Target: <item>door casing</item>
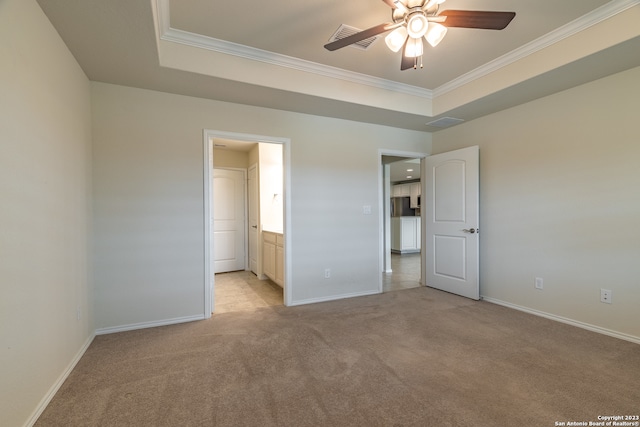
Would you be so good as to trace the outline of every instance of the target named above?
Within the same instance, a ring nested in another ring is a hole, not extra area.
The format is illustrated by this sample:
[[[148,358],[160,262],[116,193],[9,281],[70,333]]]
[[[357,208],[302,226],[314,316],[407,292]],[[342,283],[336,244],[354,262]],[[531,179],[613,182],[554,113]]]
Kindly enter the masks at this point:
[[[378,175],[379,189],[378,199],[379,201],[379,210],[382,214],[379,217],[380,224],[379,225],[380,234],[379,241],[379,292],[383,293],[383,272],[388,271],[389,263],[386,261],[389,259],[391,251],[390,246],[390,216],[388,202],[390,189],[385,176],[385,166],[382,161],[382,156],[389,156],[421,159],[421,171],[423,167],[424,159],[429,155],[425,153],[412,152],[384,149],[379,149],[378,154],[379,176]],[[420,285],[425,286],[424,271],[424,257],[421,257],[421,270]],[[421,176],[421,191],[424,195],[425,185],[424,177]],[[424,246],[424,227],[422,227],[421,234],[421,242]],[[421,212],[421,220],[424,224],[424,209]]]
[[[284,229],[285,251],[284,258],[285,268],[284,305],[291,305],[293,288],[295,284],[292,277],[291,255],[292,251],[291,230],[291,169],[290,165],[291,153],[291,142],[289,138],[203,129],[203,171],[204,241],[204,264],[203,293],[204,297],[203,312],[204,318],[210,318],[215,306],[214,297],[215,276],[213,272],[211,257],[213,246],[211,219],[211,209],[213,198],[213,188],[211,181],[214,161],[213,138],[219,138],[258,143],[266,143],[283,144],[283,182]]]

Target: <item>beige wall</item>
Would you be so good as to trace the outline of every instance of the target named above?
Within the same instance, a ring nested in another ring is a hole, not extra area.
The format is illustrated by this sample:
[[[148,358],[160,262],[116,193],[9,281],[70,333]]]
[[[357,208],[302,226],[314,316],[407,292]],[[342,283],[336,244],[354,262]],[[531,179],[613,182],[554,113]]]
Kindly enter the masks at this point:
[[[213,156],[214,167],[219,168],[229,168],[248,169],[249,165],[249,156],[248,152],[242,151],[233,151],[225,149],[214,149],[212,154]]]
[[[89,254],[91,154],[90,101],[89,82],[35,1],[29,0],[2,0],[0,4],[0,225],[0,419],[2,426],[20,426],[32,422],[63,376],[90,341],[94,332]]]
[[[640,334],[640,230],[637,223],[640,218],[640,167],[640,128],[637,121],[640,107],[640,67],[433,134],[433,152],[437,153],[473,145],[480,145],[481,205],[480,219],[481,239],[481,294],[493,299],[584,323],[638,338]],[[612,289],[613,305],[600,303],[600,288]],[[544,278],[544,291],[534,289],[534,277]]]
[[[95,328],[137,327],[203,316],[204,257],[202,129],[207,129],[291,138],[291,234],[293,302],[300,303],[376,292],[379,274],[378,149],[430,153],[432,137],[435,153],[476,144],[481,147],[481,293],[489,299],[639,338],[640,230],[635,223],[640,216],[637,113],[640,109],[640,69],[635,69],[432,135],[425,133],[199,99],[97,83],[90,83],[34,0],[4,0],[0,2],[0,201],[1,244],[0,249],[0,412],[3,425],[29,425],[94,336]],[[247,167],[250,158],[216,154],[216,166]],[[613,289],[613,305],[599,303],[599,288]],[[91,264],[92,217],[96,223],[93,251],[98,262],[93,275]],[[546,280],[543,292],[532,288],[536,275]],[[362,216],[364,204],[373,206],[373,216]],[[332,279],[323,279],[324,268],[332,268]],[[92,161],[92,125],[95,143]]]
[[[188,320],[204,315],[203,290],[204,273],[203,162],[203,129],[290,139],[291,225],[292,274],[288,277],[294,304],[377,292],[380,274],[379,257],[378,169],[380,148],[428,153],[431,148],[431,134],[361,123],[220,102],[92,82],[92,100],[94,148],[94,185],[96,321],[102,332],[124,327],[148,326],[164,321]],[[362,216],[362,205],[372,205],[373,215]],[[332,279],[323,279],[324,268],[332,268]]]

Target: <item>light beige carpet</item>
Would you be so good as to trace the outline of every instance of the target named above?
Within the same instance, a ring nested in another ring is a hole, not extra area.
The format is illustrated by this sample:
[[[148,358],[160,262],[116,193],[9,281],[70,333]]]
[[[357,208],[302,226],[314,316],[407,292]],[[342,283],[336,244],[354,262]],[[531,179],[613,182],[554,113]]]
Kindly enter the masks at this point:
[[[640,415],[640,346],[485,302],[476,302],[425,287],[373,296],[291,308],[281,307],[262,308],[252,312],[215,314],[210,320],[97,337],[38,421],[37,426],[507,426],[556,426],[555,422],[596,421],[599,415]]]

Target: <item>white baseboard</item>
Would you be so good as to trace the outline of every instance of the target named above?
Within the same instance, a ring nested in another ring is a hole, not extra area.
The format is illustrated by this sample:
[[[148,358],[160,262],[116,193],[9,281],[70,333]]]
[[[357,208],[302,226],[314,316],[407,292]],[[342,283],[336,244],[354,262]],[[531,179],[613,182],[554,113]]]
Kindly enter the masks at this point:
[[[95,337],[95,332],[87,339],[81,348],[67,367],[52,386],[40,402],[30,417],[25,424],[25,427],[29,427],[33,426],[44,411],[57,392],[73,370],[90,345]]]
[[[95,335],[102,335],[148,328],[177,324],[201,320],[205,319],[204,315],[197,315],[195,316],[191,316],[176,318],[148,322],[144,322],[113,327],[96,329]]]
[[[604,328],[564,317],[529,308],[492,298],[491,297],[481,296],[481,300],[517,310],[563,323],[567,324],[598,333],[638,344],[640,344],[640,337],[638,337]]]
[[[353,293],[337,295],[326,297],[322,297],[306,299],[304,300],[294,301],[288,306],[294,306],[310,304],[324,302],[332,301],[349,298],[364,296],[379,294],[381,293],[380,290],[375,290],[373,291],[369,291]]]

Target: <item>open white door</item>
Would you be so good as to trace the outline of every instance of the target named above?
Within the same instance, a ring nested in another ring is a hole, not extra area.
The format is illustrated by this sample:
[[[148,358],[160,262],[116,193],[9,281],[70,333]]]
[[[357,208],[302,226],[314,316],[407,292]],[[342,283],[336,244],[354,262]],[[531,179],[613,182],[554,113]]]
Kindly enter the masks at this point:
[[[258,207],[259,203],[258,194],[257,165],[253,164],[249,169],[248,174],[248,208],[249,226],[248,230],[249,236],[248,240],[249,246],[248,250],[249,260],[249,270],[258,275]]]
[[[426,285],[435,288],[477,300],[479,296],[479,147],[475,146],[432,156],[425,158],[426,196],[422,203],[425,214],[426,242],[425,248],[426,264]]]

